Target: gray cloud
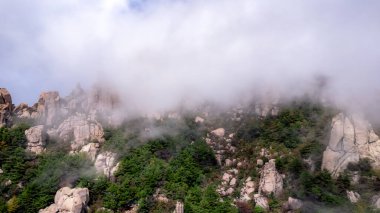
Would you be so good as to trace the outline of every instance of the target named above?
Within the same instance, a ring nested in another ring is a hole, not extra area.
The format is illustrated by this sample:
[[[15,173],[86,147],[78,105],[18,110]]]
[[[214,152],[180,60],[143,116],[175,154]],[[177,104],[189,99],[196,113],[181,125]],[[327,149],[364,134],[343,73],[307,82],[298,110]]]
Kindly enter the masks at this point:
[[[120,90],[126,103],[132,107],[151,110],[161,109],[173,106],[183,100],[211,100],[227,103],[242,94],[248,94],[267,89],[271,89],[291,97],[309,90],[314,84],[315,76],[324,75],[329,77],[328,98],[343,106],[358,106],[368,109],[379,103],[380,79],[379,47],[380,29],[380,1],[367,1],[340,0],[334,1],[322,0],[308,1],[294,0],[290,1],[228,0],[177,0],[142,1],[104,0],[90,1],[62,0],[33,2],[22,0],[0,1],[0,12],[3,18],[0,22],[0,86],[10,88],[16,102],[34,102],[41,90],[58,90],[66,94],[79,82],[86,87],[98,82],[113,86]]]

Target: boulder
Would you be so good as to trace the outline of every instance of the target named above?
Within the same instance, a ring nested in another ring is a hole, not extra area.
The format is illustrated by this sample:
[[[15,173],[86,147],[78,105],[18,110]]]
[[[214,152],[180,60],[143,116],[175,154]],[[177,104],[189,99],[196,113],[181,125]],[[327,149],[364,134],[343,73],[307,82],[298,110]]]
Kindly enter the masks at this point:
[[[357,163],[362,158],[369,158],[373,167],[378,168],[380,167],[380,142],[379,138],[375,133],[371,125],[359,115],[346,116],[345,114],[341,113],[332,119],[332,126],[329,143],[323,154],[322,169],[325,169],[332,173],[333,176],[336,177],[347,168],[348,163]]]
[[[223,128],[219,128],[217,129],[216,129],[212,131],[211,130],[211,134],[212,134],[218,137],[224,137],[225,133],[225,129]]]
[[[264,164],[263,170],[262,168],[259,186],[259,194],[263,193],[267,195],[269,195],[273,192],[276,197],[282,193],[283,189],[283,179],[279,172],[276,169],[275,164],[275,160],[273,159]]]
[[[350,201],[352,203],[357,203],[359,200],[361,196],[357,192],[351,191],[346,191],[347,197]]]
[[[46,135],[45,130],[43,125],[38,125],[25,130],[25,134],[27,142],[27,150],[28,150],[36,154],[41,154],[45,147],[46,143]]]
[[[229,184],[231,186],[235,186],[237,182],[236,178],[232,178]]]
[[[257,166],[262,166],[264,163],[262,159],[257,159],[257,164],[256,162]]]
[[[227,167],[231,167],[233,165],[233,161],[229,159],[226,159],[225,162],[225,166]]]
[[[10,125],[11,119],[11,115],[13,108],[12,99],[10,94],[7,89],[3,88],[0,88],[0,127],[7,125]]]
[[[195,119],[195,122],[198,123],[203,123],[204,121],[205,120],[201,117],[197,116]]]
[[[101,153],[96,157],[95,164],[96,171],[101,174],[103,174],[109,178],[111,178],[114,174],[114,173],[117,169],[118,166],[116,162],[116,154],[111,152],[103,152],[105,153]],[[116,170],[115,168],[116,166]]]
[[[58,212],[77,213],[85,212],[87,208],[87,205],[89,201],[89,190],[86,188],[74,188],[72,189],[68,187],[64,187],[57,191],[57,192],[54,199],[54,204],[53,204],[46,208],[39,211],[39,213],[54,213]]]
[[[285,213],[286,212],[300,209],[303,205],[303,202],[300,200],[295,198],[289,197],[287,202],[283,205],[283,209]]]
[[[248,177],[244,183],[243,187],[241,188],[240,199],[240,200],[244,201],[248,201],[251,200],[251,196],[252,194],[255,190],[255,182],[252,181],[250,177],[249,178]]]
[[[103,140],[104,132],[102,126],[98,122],[93,120],[87,119],[85,115],[81,114],[71,116],[63,121],[55,131],[49,131],[51,137],[57,137],[62,140],[71,143],[71,147],[73,151],[78,150],[83,146],[91,142],[101,142],[105,141]]]

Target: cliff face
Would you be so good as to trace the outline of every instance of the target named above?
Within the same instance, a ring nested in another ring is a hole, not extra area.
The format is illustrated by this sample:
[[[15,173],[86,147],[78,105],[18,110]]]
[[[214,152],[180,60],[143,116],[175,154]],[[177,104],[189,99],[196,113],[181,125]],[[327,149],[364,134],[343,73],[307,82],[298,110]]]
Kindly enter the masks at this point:
[[[331,172],[333,176],[338,176],[338,174],[344,171],[349,163],[357,163],[362,158],[369,158],[373,167],[380,167],[380,141],[369,122],[365,120],[361,117],[356,115],[350,116],[341,113],[332,118],[332,128],[329,143],[323,154],[322,170],[323,168]]]
[[[12,100],[11,96],[7,89],[3,88],[0,88],[0,127],[9,124],[11,120],[11,113],[13,109]]]

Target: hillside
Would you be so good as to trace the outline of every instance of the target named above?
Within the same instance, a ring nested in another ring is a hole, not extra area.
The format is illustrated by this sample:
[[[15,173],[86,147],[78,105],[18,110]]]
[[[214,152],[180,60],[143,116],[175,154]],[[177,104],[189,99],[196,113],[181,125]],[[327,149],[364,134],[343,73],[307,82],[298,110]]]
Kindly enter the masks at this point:
[[[1,116],[2,126],[0,130],[0,212],[38,212],[42,213],[61,212],[205,212],[376,212],[380,204],[379,138],[369,123],[358,116],[346,115],[338,110],[304,97],[290,102],[277,102],[273,104],[252,103],[226,109],[221,109],[210,103],[193,110],[181,109],[159,115],[117,119],[117,95],[98,90],[87,92],[78,87],[69,97],[61,98],[57,92],[42,93],[37,103],[31,107],[24,104],[13,106],[11,96],[6,89],[1,89]]]

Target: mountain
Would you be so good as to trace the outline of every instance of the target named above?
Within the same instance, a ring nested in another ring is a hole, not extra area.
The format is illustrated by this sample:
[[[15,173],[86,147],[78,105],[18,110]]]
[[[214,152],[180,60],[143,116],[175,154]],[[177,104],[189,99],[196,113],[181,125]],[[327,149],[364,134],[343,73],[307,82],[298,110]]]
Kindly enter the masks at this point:
[[[13,105],[11,95],[6,89],[0,88],[0,212],[38,212],[42,213],[69,212],[75,213],[88,212],[300,212],[380,212],[380,141],[376,127],[371,125],[364,115],[350,113],[306,96],[294,100],[269,99],[258,99],[228,107],[223,107],[210,103],[191,108],[180,107],[159,113],[133,114],[126,113],[118,93],[98,86],[86,91],[78,86],[69,96],[63,97],[56,91],[42,93],[33,107],[23,103],[17,106]]]

